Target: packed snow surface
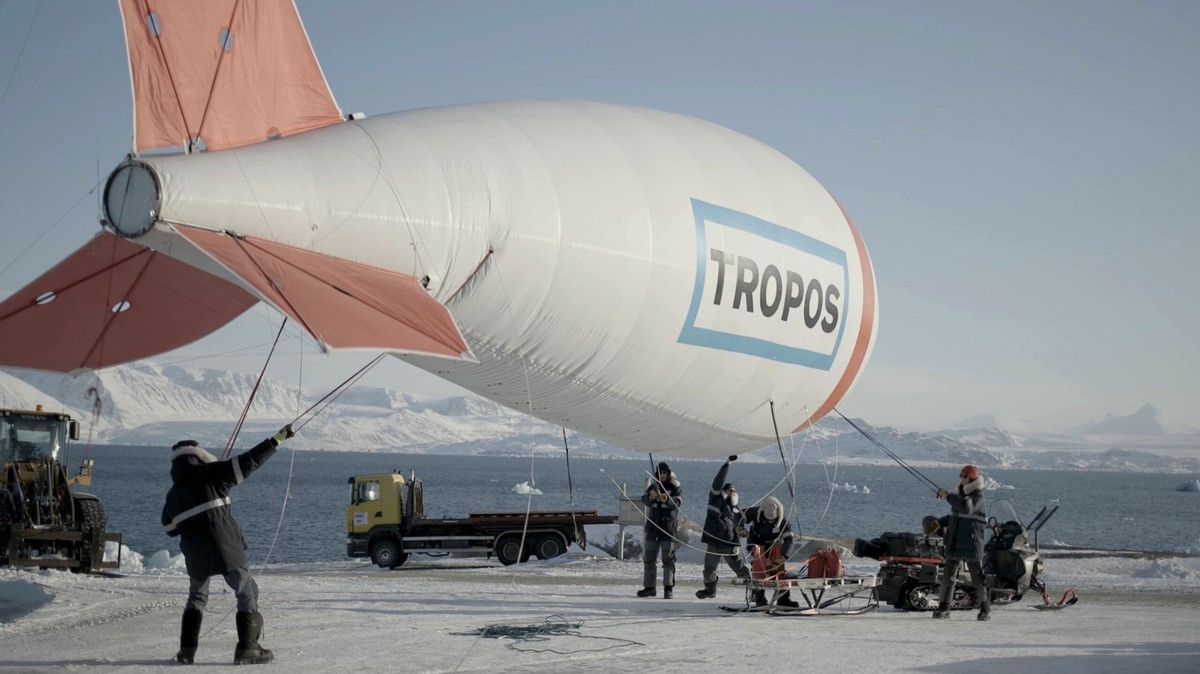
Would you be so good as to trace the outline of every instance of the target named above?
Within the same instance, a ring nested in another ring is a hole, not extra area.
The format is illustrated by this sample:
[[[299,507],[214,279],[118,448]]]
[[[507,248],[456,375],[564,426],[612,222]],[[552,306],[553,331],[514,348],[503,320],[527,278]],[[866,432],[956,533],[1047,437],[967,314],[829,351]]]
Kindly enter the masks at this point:
[[[697,600],[701,565],[695,558],[680,562],[675,599],[637,598],[642,569],[640,560],[620,561],[594,549],[574,549],[563,557],[508,567],[480,558],[436,559],[415,555],[403,566],[388,572],[361,562],[256,567],[266,628],[262,641],[285,671],[508,672],[671,672],[811,670],[837,672],[1053,672],[1057,674],[1108,672],[1196,672],[1200,651],[1200,558],[1192,556],[1117,554],[1076,550],[1048,553],[1046,578],[1054,601],[1071,586],[1080,593],[1080,603],[1060,611],[1034,611],[1037,596],[993,611],[991,622],[978,622],[971,611],[956,611],[948,621],[931,621],[929,613],[904,613],[887,607],[856,617],[784,617],[721,612],[716,606],[741,603],[743,590],[721,582],[717,599]],[[59,571],[0,571],[0,671],[171,671],[187,583],[180,557],[161,552],[145,558],[126,549],[121,577],[81,576]],[[235,599],[215,578],[196,666],[232,666]],[[848,557],[849,573],[874,573],[874,562]],[[490,627],[517,636],[487,639],[479,633]],[[535,638],[518,638],[524,632],[549,631]]]

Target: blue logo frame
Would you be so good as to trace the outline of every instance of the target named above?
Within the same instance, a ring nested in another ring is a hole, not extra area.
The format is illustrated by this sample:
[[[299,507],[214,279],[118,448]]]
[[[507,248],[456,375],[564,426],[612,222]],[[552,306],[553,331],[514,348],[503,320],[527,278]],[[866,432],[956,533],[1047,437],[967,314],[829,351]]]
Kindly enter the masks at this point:
[[[845,251],[801,233],[744,213],[691,198],[695,218],[697,242],[696,277],[691,304],[677,342],[721,350],[828,371],[832,366],[840,348],[850,307],[849,274]],[[703,299],[709,252],[704,225],[706,221],[714,224],[739,230],[828,261],[843,269],[843,310],[832,352],[828,354],[778,343],[755,337],[699,327],[695,323]]]

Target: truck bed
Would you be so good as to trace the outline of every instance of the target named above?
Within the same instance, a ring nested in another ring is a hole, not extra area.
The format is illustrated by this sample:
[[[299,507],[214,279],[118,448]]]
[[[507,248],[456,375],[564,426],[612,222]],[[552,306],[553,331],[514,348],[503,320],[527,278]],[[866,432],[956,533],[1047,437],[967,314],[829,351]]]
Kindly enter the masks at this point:
[[[616,522],[617,516],[601,516],[594,510],[572,512],[568,511],[555,512],[551,511],[534,511],[527,513],[472,513],[468,515],[468,521],[479,524],[498,524],[507,525],[524,523],[527,517],[531,525],[542,523],[559,522],[573,522],[584,525],[599,524],[610,524]]]
[[[414,522],[414,527],[421,527],[447,525],[471,525],[491,527],[504,527],[523,526],[527,518],[531,526],[547,524],[577,523],[582,525],[611,524],[617,522],[617,517],[613,515],[600,515],[594,510],[573,512],[567,511],[543,511],[500,513],[471,513],[465,518],[424,518]]]

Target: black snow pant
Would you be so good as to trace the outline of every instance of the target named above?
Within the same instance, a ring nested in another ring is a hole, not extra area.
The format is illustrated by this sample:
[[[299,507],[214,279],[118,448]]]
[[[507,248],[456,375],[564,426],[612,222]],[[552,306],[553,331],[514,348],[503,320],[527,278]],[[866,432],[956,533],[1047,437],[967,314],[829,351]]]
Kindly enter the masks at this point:
[[[961,564],[966,564],[976,595],[976,603],[980,609],[986,611],[990,606],[990,600],[989,591],[986,584],[981,562],[977,560],[946,559],[944,573],[940,590],[940,605],[949,606],[959,569]]]
[[[673,587],[675,583],[676,542],[672,540],[662,540],[645,538],[643,542],[644,546],[643,562],[644,568],[644,580],[643,587],[652,588],[656,586],[656,560],[661,550],[663,583],[664,587]]]
[[[248,568],[243,566],[223,575],[226,584],[236,593],[238,612],[257,613],[257,604],[259,592],[257,585]],[[196,577],[189,577],[190,582],[188,599],[185,608],[204,611],[209,597],[209,582],[211,577],[200,578]]]

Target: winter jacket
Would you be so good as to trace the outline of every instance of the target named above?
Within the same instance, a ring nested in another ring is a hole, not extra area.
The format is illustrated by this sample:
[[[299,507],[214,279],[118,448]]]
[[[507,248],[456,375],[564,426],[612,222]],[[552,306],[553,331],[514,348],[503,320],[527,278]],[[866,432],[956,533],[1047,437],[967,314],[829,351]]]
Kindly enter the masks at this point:
[[[944,536],[946,559],[969,560],[981,561],[983,559],[987,518],[983,488],[984,482],[981,476],[964,486],[960,485],[957,491],[947,495],[946,499],[952,508],[946,524]]]
[[[794,535],[790,523],[787,518],[782,516],[776,521],[769,520],[762,516],[761,507],[750,507],[744,513],[748,535],[746,541],[747,545],[761,545],[766,551],[772,544],[779,543],[782,558],[790,557],[794,543]]]
[[[221,575],[247,565],[243,532],[231,513],[229,491],[261,466],[276,452],[277,444],[273,438],[268,438],[243,454],[221,461],[199,446],[180,446],[170,453],[172,484],[161,514],[163,529],[169,536],[180,536],[180,548],[184,555],[189,577],[200,578]]]
[[[645,525],[644,538],[648,540],[674,540],[678,530],[678,515],[682,500],[682,486],[675,474],[671,472],[669,478],[665,481],[659,481],[656,477],[650,480],[641,498],[642,503],[646,506],[647,521]],[[652,490],[666,493],[668,497],[665,502],[651,499],[650,494]]]
[[[726,545],[737,547],[739,543],[737,529],[742,526],[742,512],[737,506],[732,504],[725,494],[723,490],[730,463],[726,462],[722,466],[713,481],[708,500],[707,512],[701,539],[702,543],[711,544]]]

